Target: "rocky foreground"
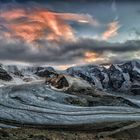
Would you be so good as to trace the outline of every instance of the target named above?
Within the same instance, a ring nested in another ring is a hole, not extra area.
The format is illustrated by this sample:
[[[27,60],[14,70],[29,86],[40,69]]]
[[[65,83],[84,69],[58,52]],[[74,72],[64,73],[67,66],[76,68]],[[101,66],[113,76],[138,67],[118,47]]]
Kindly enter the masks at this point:
[[[108,69],[102,66],[92,65],[70,68],[64,71],[57,71],[49,67],[26,67],[7,66],[1,65],[0,70],[1,87],[0,88],[0,122],[0,136],[4,133],[10,134],[5,139],[9,137],[14,138],[13,134],[18,130],[21,131],[26,131],[20,128],[33,128],[29,130],[38,133],[39,129],[54,129],[59,131],[66,130],[65,134],[69,137],[74,136],[67,131],[77,131],[78,138],[82,140],[80,133],[83,134],[92,139],[106,137],[115,138],[140,139],[139,129],[140,131],[140,96],[139,92],[140,76],[140,61],[131,61],[118,65],[111,65]],[[48,135],[43,133],[45,139]],[[10,131],[9,128],[15,128]],[[91,133],[91,135],[86,133]]]

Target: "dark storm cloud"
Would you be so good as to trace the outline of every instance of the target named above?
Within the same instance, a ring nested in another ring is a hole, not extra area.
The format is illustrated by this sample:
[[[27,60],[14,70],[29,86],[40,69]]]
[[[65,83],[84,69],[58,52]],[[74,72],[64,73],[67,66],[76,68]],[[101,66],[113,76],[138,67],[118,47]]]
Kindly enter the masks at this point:
[[[78,50],[82,49],[83,50],[87,50],[94,51],[98,53],[99,52],[111,51],[112,52],[119,52],[121,53],[140,50],[140,40],[133,40],[127,41],[124,43],[110,43],[105,41],[101,41],[90,39],[79,39],[79,41],[78,42],[72,43],[64,47],[63,48],[63,52],[72,51],[74,51],[78,49]]]
[[[140,51],[140,40],[136,40],[128,41],[124,43],[110,43],[103,41],[99,41],[91,39],[79,39],[78,41],[61,46],[58,48],[53,47],[52,44],[47,44],[45,43],[43,48],[41,48],[36,51],[33,47],[26,44],[24,42],[16,41],[8,43],[2,40],[0,40],[0,59],[3,60],[9,60],[26,62],[45,63],[55,63],[59,64],[68,63],[74,63],[84,58],[85,54],[86,51],[90,52],[94,52],[100,55],[102,55],[106,52],[119,53],[123,55],[123,53],[133,52]],[[119,60],[123,59],[121,57],[117,57],[117,61],[119,58]],[[42,43],[43,45],[43,40]]]
[[[43,63],[45,62],[46,63],[50,62],[53,63],[65,63],[69,58],[74,61],[74,58],[77,57],[77,53],[73,53],[73,54],[68,52],[65,54],[62,53],[60,48],[57,52],[57,50],[58,49],[51,45],[53,44],[48,44],[45,42],[42,44],[46,46],[45,47],[36,49],[37,48],[33,48],[33,46],[20,41],[15,40],[13,43],[13,41],[8,43],[2,39],[1,41],[0,39],[0,60],[18,61],[23,62]]]

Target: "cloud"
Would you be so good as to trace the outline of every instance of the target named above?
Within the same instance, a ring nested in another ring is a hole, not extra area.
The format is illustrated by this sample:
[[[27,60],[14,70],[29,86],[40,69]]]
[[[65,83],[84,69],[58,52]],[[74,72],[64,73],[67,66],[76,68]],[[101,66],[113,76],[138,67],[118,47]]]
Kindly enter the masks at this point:
[[[42,44],[47,46],[39,49],[38,48],[34,48],[33,46],[18,40],[15,40],[7,41],[3,39],[0,39],[0,60],[4,60],[17,61],[24,62],[48,64],[70,64],[85,63],[92,62],[99,63],[104,62],[109,63],[116,60],[128,59],[127,54],[125,58],[125,54],[132,52],[131,53],[131,57],[136,52],[140,51],[140,40],[135,40],[127,41],[123,43],[111,43],[104,41],[99,41],[91,39],[84,39],[82,38],[77,40],[70,43],[64,43],[64,45],[57,47],[52,47],[52,44],[47,43],[42,41]]]
[[[60,13],[56,13],[54,14],[58,16],[62,19],[65,20],[69,20],[78,22],[83,23],[87,23],[94,26],[98,26],[101,24],[96,20],[98,19],[94,19],[91,15],[87,14],[76,14],[72,13],[74,14],[70,13],[62,13],[64,14]]]
[[[70,54],[64,59],[69,61],[73,60],[71,58],[76,59],[74,60],[79,60],[79,62],[83,62],[82,61],[85,63],[87,62],[104,63],[111,63],[113,60],[115,63],[115,59],[117,61],[124,61],[122,60],[133,58],[135,53],[138,52],[140,52],[140,40],[131,40],[121,43],[111,43],[104,41],[95,40],[86,38],[81,38],[75,42],[68,44],[62,47],[61,48],[61,55],[66,54],[64,55]],[[127,57],[127,54],[131,54],[131,57]]]
[[[62,37],[65,40],[72,40],[75,38],[73,29],[62,19],[53,12],[51,12],[46,9],[42,10],[43,9],[33,9],[32,11],[21,8],[20,9],[16,7],[17,8],[12,9],[9,11],[7,10],[3,12],[0,14],[0,18],[4,20],[5,24],[1,24],[11,32],[6,33],[5,36],[11,38],[17,38],[26,42],[32,43],[33,42],[36,40],[41,39],[45,39],[48,41],[54,41],[56,42],[61,40]]]
[[[102,34],[102,38],[103,40],[107,40],[114,37],[118,35],[118,31],[121,26],[118,21],[114,21],[110,23],[109,23],[106,31]]]
[[[37,4],[27,5],[20,4],[14,3],[16,5],[12,5],[10,4],[1,5],[0,16],[0,60],[5,60],[25,62],[35,63],[58,64],[68,64],[88,63],[92,62],[99,63],[104,62],[108,63],[118,61],[129,58],[128,54],[131,52],[132,58],[135,54],[135,53],[140,51],[140,40],[135,40],[127,41],[123,43],[113,43],[107,42],[109,39],[118,35],[118,31],[121,25],[120,25],[119,21],[115,20],[106,25],[104,23],[100,23],[99,21],[88,14],[66,13],[59,13],[55,11],[51,11],[42,6]],[[87,27],[88,25],[96,27],[106,28],[100,37],[97,35],[101,40],[96,40],[88,38],[77,38],[75,31],[72,27],[73,22],[81,25]],[[116,5],[113,6],[114,10]]]
[[[79,39],[75,42],[67,44],[69,45],[64,46],[62,50],[65,52],[68,51],[72,51],[72,50],[74,51],[78,49],[78,50],[82,49],[83,50],[87,50],[94,51],[98,53],[108,51],[114,52],[118,52],[122,53],[131,51],[131,52],[135,51],[140,50],[140,40],[130,40],[123,43],[110,43],[106,41],[102,41],[91,39],[86,38],[82,38],[80,39]]]
[[[104,40],[109,40],[109,39],[114,37],[118,35],[118,30],[119,30],[121,26],[119,22],[119,18],[117,10],[116,0],[112,0],[111,8],[114,13],[115,13],[115,17],[113,21],[108,24],[107,27],[106,31],[102,33],[102,37],[100,37]]]
[[[99,22],[91,16],[87,14],[66,13],[59,13],[52,11],[49,10],[41,6],[37,6],[34,4],[31,5],[26,7],[22,5],[16,3],[12,4],[2,5],[0,7],[1,8],[0,15],[0,26],[3,27],[3,31],[0,36],[4,36],[7,38],[15,38],[29,43],[33,43],[37,40],[44,40],[52,42],[61,43],[61,41],[68,41],[75,40],[75,32],[73,28],[68,23],[68,21],[72,21],[74,22],[90,24],[90,25],[97,26],[99,25]],[[40,47],[40,44],[36,44],[39,45]]]

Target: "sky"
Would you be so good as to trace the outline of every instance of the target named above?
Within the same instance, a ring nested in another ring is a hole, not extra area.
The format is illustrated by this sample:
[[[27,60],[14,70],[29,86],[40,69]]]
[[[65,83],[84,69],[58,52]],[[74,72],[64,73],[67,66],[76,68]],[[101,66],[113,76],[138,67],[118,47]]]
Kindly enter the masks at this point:
[[[120,62],[132,59],[140,59],[140,0],[0,0],[0,62],[4,63],[18,63],[46,65],[51,65],[63,69],[71,66],[87,64],[91,63],[100,64],[120,63]]]

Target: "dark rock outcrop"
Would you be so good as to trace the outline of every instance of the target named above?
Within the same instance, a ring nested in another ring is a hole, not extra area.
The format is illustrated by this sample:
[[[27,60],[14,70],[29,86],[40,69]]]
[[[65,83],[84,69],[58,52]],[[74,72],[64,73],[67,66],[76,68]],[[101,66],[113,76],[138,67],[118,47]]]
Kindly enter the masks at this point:
[[[73,77],[68,75],[62,74],[57,74],[55,75],[51,76],[53,77],[47,77],[46,80],[46,84],[51,86],[51,88],[55,88],[55,90],[63,91],[69,93],[73,94],[77,94],[82,95],[80,94],[86,95],[90,95],[92,96],[98,94],[95,91],[95,87],[91,85],[86,81],[82,79]]]
[[[41,77],[51,77],[51,75],[53,75],[57,74],[55,70],[51,67],[45,67],[47,68],[43,68],[39,70],[36,72],[34,73],[37,75]]]
[[[140,93],[140,84],[133,84],[131,87],[131,92],[135,95],[139,95]]]
[[[12,80],[12,78],[4,69],[0,68],[0,79],[3,80],[8,81]]]
[[[140,81],[140,61],[138,60],[132,60],[134,61],[130,61],[120,65],[121,69],[125,72],[129,73],[130,77],[131,77],[131,81],[136,81],[134,80],[139,81]]]
[[[5,67],[6,70],[9,74],[13,74],[20,77],[23,77],[23,75],[21,71],[20,71],[16,65],[8,65],[6,66]]]
[[[110,81],[111,82],[109,82],[111,87],[116,90],[120,88],[121,88],[122,83],[123,85],[124,79],[123,74],[121,70],[118,66],[114,65],[111,65],[109,69],[108,68],[108,73]]]
[[[126,72],[124,73],[122,69],[117,65],[111,65],[109,69],[108,68],[109,83],[109,87],[113,89],[111,90],[120,91],[130,91],[131,86],[130,75],[127,73]]]
[[[51,78],[50,76],[46,77],[46,83],[58,89],[61,89],[66,88],[70,85],[69,84],[65,76],[61,74],[53,74],[53,75]]]

